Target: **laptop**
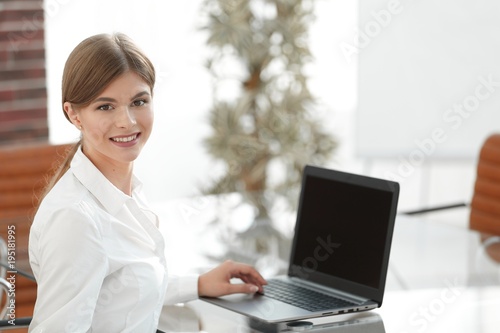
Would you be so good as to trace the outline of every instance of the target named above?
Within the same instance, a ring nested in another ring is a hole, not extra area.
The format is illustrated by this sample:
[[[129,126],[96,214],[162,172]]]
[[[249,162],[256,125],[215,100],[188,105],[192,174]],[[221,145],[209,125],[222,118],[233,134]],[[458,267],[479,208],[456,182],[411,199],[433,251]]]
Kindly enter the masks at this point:
[[[238,294],[215,298],[202,298],[202,300],[264,322],[274,323],[363,311],[374,309],[382,305],[398,200],[399,194],[399,184],[391,181],[308,165],[304,168],[294,236],[287,275],[270,278],[263,294],[248,295]],[[301,300],[302,294],[310,299]]]

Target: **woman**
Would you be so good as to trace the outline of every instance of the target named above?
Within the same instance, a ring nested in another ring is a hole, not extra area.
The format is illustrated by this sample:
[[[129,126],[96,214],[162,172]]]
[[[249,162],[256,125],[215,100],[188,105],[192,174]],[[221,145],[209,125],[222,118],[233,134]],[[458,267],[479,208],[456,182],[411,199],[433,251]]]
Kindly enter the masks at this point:
[[[153,124],[153,107],[152,103],[155,72],[152,64],[127,36],[122,34],[106,35],[91,36],[79,44],[69,56],[64,69],[62,84],[62,100],[64,113],[68,120],[81,131],[81,139],[67,158],[49,186],[36,214],[31,230],[29,247],[30,263],[38,284],[38,293],[30,332],[155,332],[163,305],[188,301],[201,296],[220,296],[232,293],[254,293],[261,290],[265,280],[250,266],[229,261],[200,276],[167,277],[163,239],[158,229],[158,218],[148,207],[141,191],[141,185],[133,174],[133,164],[150,136]],[[231,285],[230,278],[240,278],[244,283]]]

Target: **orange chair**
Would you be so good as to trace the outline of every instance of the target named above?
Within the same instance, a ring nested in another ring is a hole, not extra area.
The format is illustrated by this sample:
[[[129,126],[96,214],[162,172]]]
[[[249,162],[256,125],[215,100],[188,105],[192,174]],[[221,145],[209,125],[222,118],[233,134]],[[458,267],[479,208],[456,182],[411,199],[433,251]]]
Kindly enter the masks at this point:
[[[500,134],[491,134],[485,141],[481,149],[478,160],[476,181],[475,182],[474,191],[470,206],[470,212],[469,225],[471,229],[478,231],[481,235],[481,240],[484,250],[495,262],[500,263]]]
[[[469,225],[471,229],[476,230],[484,234],[496,235],[500,235],[500,134],[493,134],[486,139],[481,149],[478,161],[476,178],[473,196],[470,206],[470,214]]]
[[[459,207],[470,206],[469,223],[469,228],[485,234],[500,236],[500,134],[492,134],[486,139],[481,148],[478,158],[475,185],[471,203],[462,202],[443,206],[432,207],[404,212],[399,213],[403,215],[417,215],[455,208]]]
[[[26,329],[20,329],[23,319],[28,321],[33,312],[34,305],[36,298],[36,282],[20,276],[20,271],[29,269],[28,258],[28,239],[31,220],[37,201],[38,195],[45,185],[50,173],[62,159],[71,145],[53,145],[46,143],[12,145],[0,147],[0,236],[6,243],[9,236],[9,230],[14,230],[15,244],[15,264],[18,271],[18,279],[16,279],[15,292],[16,315],[17,319],[15,327],[7,323],[5,318],[0,318],[0,331],[17,328],[12,332],[26,332]],[[0,306],[5,306],[5,298],[0,298],[1,302]],[[8,290],[8,284],[4,283],[3,288]]]
[[[414,215],[453,208],[466,206],[470,206],[469,221],[469,229],[479,231],[483,249],[494,262],[500,263],[500,134],[495,133],[487,137],[482,146],[478,158],[475,184],[472,199],[470,204],[464,203],[460,203],[444,206],[429,208],[406,212],[401,213],[407,215]]]

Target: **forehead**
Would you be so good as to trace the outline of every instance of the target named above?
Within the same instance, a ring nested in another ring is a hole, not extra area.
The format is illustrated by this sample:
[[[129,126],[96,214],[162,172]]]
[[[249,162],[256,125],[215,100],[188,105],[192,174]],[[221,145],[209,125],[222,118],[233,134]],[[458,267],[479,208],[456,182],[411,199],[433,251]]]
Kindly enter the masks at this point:
[[[128,71],[121,75],[114,80],[101,92],[97,98],[103,97],[124,98],[129,98],[141,92],[146,92],[151,94],[151,90],[147,82],[134,72]]]

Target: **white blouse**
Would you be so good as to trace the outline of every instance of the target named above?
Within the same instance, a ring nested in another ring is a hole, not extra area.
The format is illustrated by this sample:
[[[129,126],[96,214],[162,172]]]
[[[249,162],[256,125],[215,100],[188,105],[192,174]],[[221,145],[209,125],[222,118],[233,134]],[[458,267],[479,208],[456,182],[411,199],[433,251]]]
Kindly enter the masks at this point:
[[[148,209],[141,191],[141,185],[137,179],[133,178],[133,192],[131,196],[126,195],[111,184],[79,149],[72,160],[70,168],[43,200],[36,215],[30,232],[29,249],[30,263],[38,285],[38,293],[32,321],[29,332],[37,333],[46,332],[156,332],[162,305],[188,301],[198,297],[197,282],[199,276],[169,277],[167,282],[167,270],[164,251],[164,239],[158,229],[158,217]]]

